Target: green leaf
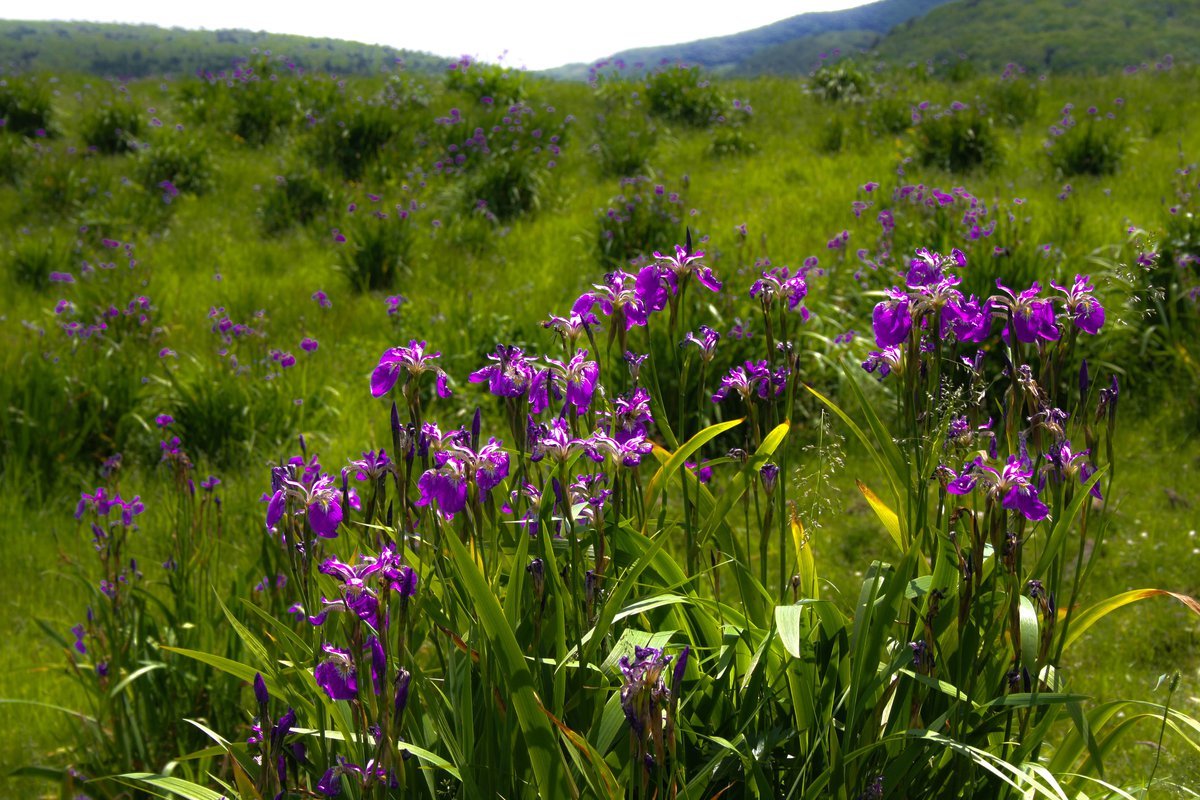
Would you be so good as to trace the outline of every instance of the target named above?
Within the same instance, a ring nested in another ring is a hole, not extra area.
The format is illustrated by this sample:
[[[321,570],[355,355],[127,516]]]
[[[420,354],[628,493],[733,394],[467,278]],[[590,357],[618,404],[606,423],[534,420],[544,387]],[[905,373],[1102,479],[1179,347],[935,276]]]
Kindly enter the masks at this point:
[[[646,487],[643,506],[646,511],[646,525],[649,525],[650,515],[658,496],[674,474],[683,467],[686,461],[706,443],[720,434],[739,425],[743,420],[739,419],[712,425],[700,431],[675,451],[653,476]]]
[[[256,658],[262,671],[274,672],[272,662],[266,648],[259,638],[249,631],[242,622],[235,617],[225,605],[214,587],[213,591],[218,604],[225,616],[248,650]]]
[[[1064,651],[1076,641],[1093,625],[1112,611],[1134,602],[1156,596],[1169,596],[1181,602],[1195,614],[1200,615],[1200,601],[1190,596],[1159,589],[1148,588],[1129,591],[1113,596],[1094,605],[1074,616],[1071,620],[1068,634],[1063,647]]]
[[[786,651],[794,658],[802,658],[802,648],[803,634],[807,626],[804,616],[805,607],[797,605],[775,607],[775,620],[780,639]]]
[[[281,696],[280,687],[275,683],[274,678],[251,666],[209,653],[182,648],[172,647],[163,645],[160,649],[205,663],[221,671],[253,684],[256,675],[261,673],[268,690],[272,695]]]
[[[167,666],[160,662],[156,662],[144,666],[131,673],[118,683],[110,690],[109,695],[112,698],[117,697],[121,692],[138,678],[145,674],[155,670],[164,668]]]
[[[501,606],[475,562],[456,534],[444,537],[464,587],[475,604],[475,612],[501,666],[500,674],[504,676],[527,748],[537,783],[538,792],[542,797],[555,798],[577,797],[578,792],[566,773],[556,737],[534,687],[533,676]]]
[[[896,513],[861,481],[856,479],[855,483],[868,504],[883,524],[885,529],[899,548],[903,551],[904,547],[899,519]]]
[[[1039,625],[1036,610],[1030,598],[1022,595],[1019,599],[1020,649],[1022,665],[1031,677],[1037,675],[1037,659],[1040,640],[1039,633]]]
[[[152,786],[172,793],[188,800],[225,800],[225,796],[208,788],[180,778],[158,775],[151,773],[126,773],[113,778],[133,786],[138,785],[130,782],[134,781]]]

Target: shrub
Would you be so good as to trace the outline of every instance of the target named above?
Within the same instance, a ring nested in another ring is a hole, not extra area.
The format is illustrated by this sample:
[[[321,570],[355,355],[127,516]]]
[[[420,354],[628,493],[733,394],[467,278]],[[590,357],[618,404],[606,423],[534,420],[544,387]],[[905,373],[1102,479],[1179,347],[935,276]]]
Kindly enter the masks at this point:
[[[135,171],[138,182],[151,192],[162,191],[165,196],[173,196],[171,187],[181,193],[204,194],[211,186],[213,176],[210,156],[206,148],[180,132],[171,132],[150,141],[139,151]]]
[[[635,176],[620,179],[620,193],[610,200],[607,207],[596,212],[599,218],[597,242],[600,263],[606,268],[624,267],[638,257],[648,255],[659,243],[678,240],[683,226],[684,200],[679,192],[671,191],[664,185],[647,176]]]
[[[322,169],[331,167],[346,180],[358,180],[401,131],[403,120],[393,109],[377,101],[371,102],[358,101],[348,105],[340,105],[314,126],[308,147],[312,160]]]
[[[314,170],[297,167],[275,177],[273,184],[263,191],[264,202],[257,211],[265,231],[270,234],[276,234],[295,226],[304,226],[326,214],[334,204],[333,192]]]
[[[989,169],[1001,161],[1000,143],[991,119],[978,107],[955,102],[946,110],[924,109],[915,131],[917,153],[922,164],[936,167],[952,172],[966,172],[976,169]]]
[[[988,91],[987,105],[998,122],[1009,127],[1019,127],[1036,115],[1041,100],[1037,81],[1029,78],[1023,68],[1011,64],[1006,67],[999,80]]]
[[[0,78],[0,119],[5,123],[0,129],[0,134],[7,132],[30,137],[47,135],[51,132],[51,120],[52,112],[50,95],[46,88],[28,79]]]
[[[666,120],[697,128],[706,127],[714,123],[730,103],[701,71],[699,67],[679,64],[658,69],[649,75],[645,84],[645,93],[652,113]]]
[[[869,77],[852,61],[840,61],[833,64],[826,64],[817,69],[810,78],[811,91],[827,102],[835,103],[860,101],[867,97],[871,85]]]
[[[1074,115],[1074,105],[1068,104],[1064,109],[1059,123],[1050,127],[1051,139],[1046,141],[1046,152],[1052,167],[1059,176],[1090,175],[1110,175],[1116,172],[1126,152],[1128,143],[1114,112],[1103,116],[1095,107],[1088,108],[1085,120],[1081,121]]]
[[[335,231],[334,239],[338,254],[338,268],[358,291],[374,291],[394,288],[399,277],[409,269],[413,253],[414,237],[412,216],[420,209],[415,200],[386,211],[381,201],[369,201],[363,208],[351,203]]]
[[[907,130],[914,124],[912,108],[909,103],[894,95],[877,97],[866,105],[865,118],[867,127],[875,136],[899,134]]]
[[[448,90],[466,93],[477,100],[487,99],[498,105],[505,106],[520,102],[526,98],[525,74],[520,71],[492,64],[480,64],[468,56],[463,56],[457,61],[449,65],[446,75],[446,86]]]
[[[105,154],[115,154],[136,150],[136,137],[142,132],[141,114],[127,102],[106,105],[87,115],[81,123],[80,134],[86,144]]]
[[[70,273],[74,272],[73,242],[61,233],[51,231],[42,235],[26,233],[11,241],[7,256],[9,273],[16,282],[40,291],[50,286],[52,273]]]
[[[717,123],[709,149],[709,154],[718,157],[746,155],[757,151],[757,145],[746,136],[746,130],[752,118],[752,108],[749,102],[736,99],[732,102],[731,109],[717,119]]]

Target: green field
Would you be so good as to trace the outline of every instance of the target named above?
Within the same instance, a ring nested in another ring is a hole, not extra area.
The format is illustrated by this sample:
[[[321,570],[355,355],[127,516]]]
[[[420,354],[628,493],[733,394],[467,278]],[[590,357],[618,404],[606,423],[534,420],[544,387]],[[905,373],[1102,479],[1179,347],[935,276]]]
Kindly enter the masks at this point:
[[[674,67],[647,77],[604,71],[591,84],[561,83],[462,61],[452,71],[337,79],[261,56],[226,76],[117,83],[80,75],[21,74],[0,84],[0,369],[0,484],[6,495],[3,681],[0,750],[4,796],[312,797],[340,756],[361,769],[342,775],[341,796],[617,796],[965,797],[1070,796],[1194,797],[1200,788],[1200,636],[1200,490],[1200,243],[1196,69],[1170,63],[1085,78],[929,66],[876,71],[843,61],[804,79],[725,80]],[[1097,336],[1072,327],[1020,345],[999,331],[1015,322],[997,305],[987,340],[935,337],[941,306],[903,337],[904,368],[884,378],[860,367],[877,349],[871,314],[907,271],[917,248],[963,253],[962,296],[1063,284],[1088,274],[1107,316]],[[569,343],[543,325],[618,268],[635,274],[689,238],[724,287],[713,293],[687,272],[648,323],[627,330],[598,303],[596,326]],[[305,506],[320,488],[294,468],[287,512],[267,535],[273,467],[316,455],[331,478],[323,502],[344,506],[342,470],[366,450],[396,452],[392,416],[468,432],[415,456],[380,482],[355,480],[363,503],[327,538]],[[528,403],[468,379],[501,344],[564,361],[588,349],[604,386],[584,408],[570,400],[588,378],[560,368],[540,432],[525,428]],[[578,440],[603,424],[633,388],[623,351],[651,355],[639,382],[652,396],[640,467],[578,448],[563,463],[528,452],[557,420]],[[353,595],[320,561],[379,555],[385,542],[420,576],[415,591],[376,585],[391,621],[336,611],[318,628],[287,610]],[[1050,517],[1040,521],[983,490],[947,491],[976,456],[993,465],[1028,449]],[[472,475],[459,510],[419,482],[492,438],[506,455],[498,484]],[[419,369],[376,398],[370,380],[382,353],[426,341],[453,394],[443,399]],[[804,274],[806,318],[748,295],[766,269]],[[1067,434],[1082,451],[1104,499],[1086,500],[1078,476],[1057,482],[1047,454]],[[338,700],[323,677],[323,644],[356,649],[357,697]],[[785,377],[715,404],[710,398],[729,369],[765,359]],[[368,637],[386,641],[387,695],[402,667],[412,678],[404,711],[371,690]],[[102,485],[145,504],[130,527],[75,505]],[[294,707],[294,730],[247,746],[257,715],[253,673],[268,679],[271,723]],[[1138,588],[1173,592],[1094,616],[1084,610]],[[710,364],[683,336],[703,324],[723,335]],[[961,445],[947,441],[951,417],[990,429]],[[579,473],[594,481],[570,504],[554,498]],[[782,468],[773,487],[757,475],[766,462]],[[283,782],[253,756],[287,763]],[[544,591],[524,566],[542,558]],[[1078,618],[1096,622],[1076,641],[1069,631]],[[1034,389],[1006,364],[1032,366]],[[1070,413],[1056,430],[1046,412],[1058,406]],[[171,775],[187,784],[111,775]]]

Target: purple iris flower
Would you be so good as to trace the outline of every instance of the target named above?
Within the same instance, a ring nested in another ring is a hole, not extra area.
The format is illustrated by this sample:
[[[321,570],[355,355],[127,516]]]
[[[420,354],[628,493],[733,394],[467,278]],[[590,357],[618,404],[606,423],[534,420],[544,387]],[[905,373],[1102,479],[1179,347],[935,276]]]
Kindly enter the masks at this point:
[[[720,333],[705,325],[700,325],[699,330],[699,336],[694,332],[688,332],[682,345],[694,344],[699,348],[702,360],[706,363],[710,363],[715,355],[716,347],[721,337]]]
[[[719,292],[723,285],[718,281],[710,268],[699,261],[707,255],[701,250],[690,254],[683,246],[674,245],[674,256],[664,255],[657,251],[653,251],[653,256],[672,273],[676,279],[680,280],[689,275],[694,276],[701,285],[713,292]]]
[[[561,336],[567,343],[573,343],[581,337],[586,335],[588,330],[599,325],[599,319],[589,311],[582,313],[573,310],[565,317],[551,315],[548,320],[542,323],[544,328],[553,330]]]
[[[426,506],[436,499],[438,511],[449,520],[465,507],[467,499],[468,481],[467,473],[463,461],[448,452],[444,451],[435,456],[434,467],[424,472],[418,480],[418,488],[420,495],[416,502],[417,506]]]
[[[495,354],[488,356],[489,360],[496,362],[471,373],[468,380],[473,383],[487,382],[491,394],[501,397],[513,397],[528,396],[532,412],[539,413],[548,405],[547,379],[549,375],[548,371],[537,366],[535,361],[526,357],[520,347],[498,345]]]
[[[364,451],[361,459],[349,461],[349,466],[355,469],[355,478],[359,481],[377,481],[380,476],[385,475],[392,463],[385,450],[381,448],[378,452],[372,451]]]
[[[355,663],[349,651],[338,649],[329,644],[323,644],[322,649],[327,655],[314,669],[314,675],[316,682],[332,700],[351,700],[356,698],[358,692],[356,668]]]
[[[632,434],[620,441],[601,431],[596,431],[585,443],[587,455],[598,463],[602,463],[606,458],[610,458],[626,467],[634,467],[639,465],[643,457],[653,451],[653,444],[647,440],[644,434]]]
[[[647,316],[651,313],[660,311],[666,308],[671,296],[678,292],[678,280],[676,274],[666,267],[658,264],[650,264],[640,270],[634,281],[634,290],[637,297],[641,302]]]
[[[331,476],[325,475],[316,479],[310,486],[282,477],[279,486],[269,500],[266,523],[268,530],[276,527],[286,511],[291,499],[293,508],[304,510],[310,527],[314,533],[324,538],[333,538],[337,536],[336,529],[344,517],[340,502],[341,493]]]
[[[508,476],[510,459],[508,453],[502,449],[501,442],[491,437],[488,443],[482,446],[474,458],[474,480],[482,496],[486,496],[490,491],[498,486]]]
[[[649,424],[654,421],[650,408],[650,395],[643,387],[635,388],[628,396],[619,396],[613,400],[612,412],[603,412],[602,418],[609,426],[609,434],[620,443],[636,436],[646,437]]]
[[[436,387],[438,396],[444,398],[449,397],[451,393],[447,385],[447,376],[444,371],[433,365],[433,360],[441,356],[441,352],[425,353],[426,343],[412,340],[407,347],[393,347],[385,351],[371,376],[371,392],[374,397],[380,397],[388,393],[396,383],[402,370],[407,372],[411,378],[429,371],[435,372],[437,376]]]
[[[1065,480],[1078,475],[1081,484],[1086,483],[1095,472],[1088,460],[1089,449],[1076,453],[1072,451],[1070,442],[1064,439],[1051,445],[1046,457],[1054,467],[1054,473]],[[1090,494],[1098,500],[1103,500],[1098,481],[1090,490]]]
[[[1048,507],[1039,500],[1037,488],[1029,481],[1035,471],[1026,459],[1014,454],[1010,455],[1004,467],[1000,471],[985,463],[982,457],[977,458],[946,485],[947,493],[964,496],[974,490],[981,483],[992,499],[1000,498],[1003,508],[1018,511],[1031,521],[1043,520],[1049,513]]]
[[[1106,316],[1104,308],[1092,294],[1095,287],[1090,281],[1090,276],[1077,274],[1070,290],[1051,281],[1050,285],[1055,289],[1065,294],[1064,302],[1067,315],[1078,328],[1092,335],[1098,334],[1105,321]]]
[[[713,403],[719,403],[725,398],[731,389],[736,391],[747,403],[755,393],[761,399],[766,399],[770,396],[780,394],[786,384],[787,372],[782,368],[772,371],[766,359],[757,362],[746,361],[743,366],[734,366],[721,380],[721,387],[712,395]]]
[[[551,368],[552,377],[559,389],[565,391],[567,402],[574,407],[579,414],[585,414],[589,408],[599,375],[599,365],[594,361],[587,361],[588,350],[578,350],[567,363],[549,358],[545,359]]]
[[[958,298],[949,302],[943,307],[941,321],[943,339],[951,329],[956,337],[961,342],[981,343],[987,339],[991,332],[994,307],[994,300],[990,297],[982,303],[973,295],[968,299]]]
[[[625,330],[646,325],[648,311],[636,288],[635,277],[619,269],[606,275],[603,284],[593,284],[593,291],[581,295],[572,307],[572,313],[582,319],[586,318],[597,304],[604,316],[615,316],[623,321]]]
[[[531,459],[536,462],[548,456],[555,462],[565,462],[584,452],[586,445],[585,441],[571,437],[568,421],[558,416],[547,425],[531,425],[529,438],[532,444]]]
[[[642,736],[652,715],[658,715],[669,700],[670,692],[663,676],[673,657],[662,654],[661,649],[650,647],[635,647],[632,660],[627,654],[620,659],[619,664],[624,680],[620,693],[620,701],[627,720],[635,735]]]
[[[758,298],[763,305],[768,306],[772,305],[776,299],[787,299],[788,311],[794,311],[801,303],[808,293],[808,289],[805,276],[805,270],[797,270],[793,276],[787,266],[763,271],[760,278],[750,287],[750,298]],[[808,313],[806,308],[801,308],[801,316],[807,321]]]
[[[897,289],[888,289],[887,299],[877,304],[873,312],[873,327],[877,345],[881,348],[887,348],[899,345],[907,341],[912,325],[912,319],[909,308],[909,295]]]
[[[1017,293],[1005,286],[997,278],[997,287],[1009,297],[996,296],[997,302],[1011,308],[1014,329],[1018,340],[1023,343],[1031,343],[1040,339],[1046,341],[1057,341],[1061,334],[1056,323],[1053,305],[1049,299],[1037,297],[1041,290],[1040,286],[1035,280],[1030,289]]]
[[[300,348],[306,352],[310,353],[316,351],[320,344],[314,339],[306,336],[300,343]]]

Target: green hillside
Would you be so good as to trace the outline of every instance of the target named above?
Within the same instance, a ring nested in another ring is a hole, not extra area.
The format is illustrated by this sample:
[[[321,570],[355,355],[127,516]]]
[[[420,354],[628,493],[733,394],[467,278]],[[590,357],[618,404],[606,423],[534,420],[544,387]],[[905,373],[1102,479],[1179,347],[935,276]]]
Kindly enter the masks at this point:
[[[947,2],[947,0],[883,0],[842,11],[806,13],[755,29],[730,35],[677,44],[627,50],[616,54],[611,58],[631,64],[641,63],[652,66],[663,61],[681,61],[715,70],[749,74],[741,67],[764,50],[778,46],[789,46],[802,41],[819,48],[815,41],[828,42],[831,34],[838,34],[832,40],[837,48],[844,41],[852,45],[865,41],[869,42],[905,21],[918,17]],[[791,72],[808,71],[819,50],[814,49],[805,64],[782,71]]]
[[[132,78],[223,70],[257,50],[284,56],[299,67],[339,74],[373,75],[383,68],[392,69],[399,58],[409,70],[430,71],[442,69],[446,59],[429,54],[339,40],[240,30],[197,31],[153,26],[78,22],[41,22],[0,20],[0,72],[27,71],[70,72]]]
[[[1055,71],[1098,71],[1155,61],[1167,54],[1191,62],[1200,50],[1200,3],[1195,0],[1148,0],[1138,3],[1110,0],[958,0],[902,24],[880,43],[877,54],[885,60],[897,63],[965,54],[979,65],[1001,66],[1009,62]]]

